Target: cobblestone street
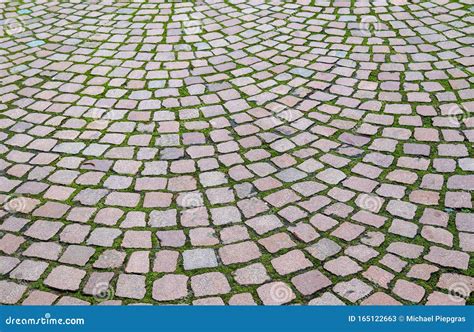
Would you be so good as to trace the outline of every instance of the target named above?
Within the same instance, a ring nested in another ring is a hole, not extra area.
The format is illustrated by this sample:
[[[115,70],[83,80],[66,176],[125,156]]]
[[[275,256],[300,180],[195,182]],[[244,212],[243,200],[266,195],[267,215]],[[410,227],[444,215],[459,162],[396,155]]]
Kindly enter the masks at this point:
[[[212,0],[181,2],[156,0],[114,1],[34,1],[2,1],[0,5],[0,304],[214,304],[309,304],[313,305],[386,304],[473,305],[474,277],[474,4],[472,0],[314,1]]]

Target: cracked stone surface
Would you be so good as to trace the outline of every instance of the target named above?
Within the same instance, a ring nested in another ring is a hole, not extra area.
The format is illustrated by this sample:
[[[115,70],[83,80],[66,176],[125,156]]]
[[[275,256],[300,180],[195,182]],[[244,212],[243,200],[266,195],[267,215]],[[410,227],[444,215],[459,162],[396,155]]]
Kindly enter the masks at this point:
[[[369,304],[473,304],[474,205],[474,6],[470,0],[318,1],[244,0],[168,1],[70,1],[1,2],[0,16],[0,303],[5,304],[288,304],[332,305]]]

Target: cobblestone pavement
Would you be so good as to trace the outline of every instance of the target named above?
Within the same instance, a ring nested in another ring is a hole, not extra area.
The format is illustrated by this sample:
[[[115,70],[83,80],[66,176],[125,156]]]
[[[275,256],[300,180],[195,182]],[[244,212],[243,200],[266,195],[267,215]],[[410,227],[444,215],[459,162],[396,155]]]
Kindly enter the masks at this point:
[[[471,304],[474,285],[473,253],[474,247],[474,116],[474,6],[471,0],[403,1],[261,1],[251,0],[176,2],[154,1],[41,1],[1,3],[0,83],[0,304],[129,304],[134,303],[247,304]]]

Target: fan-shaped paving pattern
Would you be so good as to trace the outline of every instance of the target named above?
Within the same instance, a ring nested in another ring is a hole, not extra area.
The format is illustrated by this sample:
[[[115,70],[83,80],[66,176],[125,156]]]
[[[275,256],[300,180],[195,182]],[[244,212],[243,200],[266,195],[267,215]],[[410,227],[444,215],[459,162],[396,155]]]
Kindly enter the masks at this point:
[[[469,1],[215,1],[177,2],[151,1],[45,1],[1,3],[0,74],[0,199],[3,203],[0,213],[0,303],[105,303],[282,304],[395,303],[464,304],[473,287],[472,253],[474,246],[472,198],[474,187],[473,9]]]

